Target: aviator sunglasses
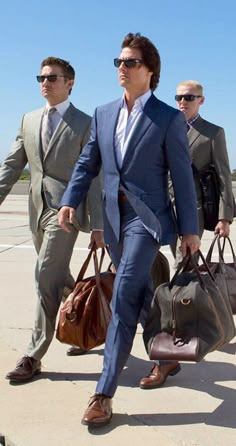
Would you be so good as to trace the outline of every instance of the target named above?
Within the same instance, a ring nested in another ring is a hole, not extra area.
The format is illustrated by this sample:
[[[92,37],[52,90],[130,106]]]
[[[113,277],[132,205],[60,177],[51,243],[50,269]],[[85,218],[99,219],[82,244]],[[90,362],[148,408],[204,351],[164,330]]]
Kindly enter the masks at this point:
[[[123,62],[126,68],[134,68],[138,63],[142,64],[144,60],[131,58],[123,59],[115,58],[114,61],[114,66],[117,68],[119,68]]]
[[[195,98],[199,98],[203,96],[199,95],[187,94],[180,95],[182,94],[177,95],[179,94],[175,95],[175,99],[178,103],[179,102],[183,99],[188,102],[194,101]]]
[[[56,81],[58,77],[62,77],[66,78],[68,76],[53,74],[47,76],[45,75],[37,75],[36,78],[39,83],[43,83],[45,80],[46,79],[50,82],[52,83]]]

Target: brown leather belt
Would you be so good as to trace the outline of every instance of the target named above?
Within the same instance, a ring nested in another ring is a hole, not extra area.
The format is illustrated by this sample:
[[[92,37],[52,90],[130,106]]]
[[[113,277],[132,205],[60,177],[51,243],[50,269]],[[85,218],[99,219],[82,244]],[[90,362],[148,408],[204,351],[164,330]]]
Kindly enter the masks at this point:
[[[119,203],[123,203],[128,202],[128,198],[127,197],[124,193],[125,192],[119,191],[118,196],[118,201]]]

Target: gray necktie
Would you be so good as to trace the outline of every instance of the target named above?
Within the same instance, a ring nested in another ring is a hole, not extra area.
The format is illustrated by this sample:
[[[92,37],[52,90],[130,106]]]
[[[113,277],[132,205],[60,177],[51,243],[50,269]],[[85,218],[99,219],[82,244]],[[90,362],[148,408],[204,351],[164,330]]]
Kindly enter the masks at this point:
[[[52,122],[52,115],[55,113],[56,109],[55,107],[52,107],[48,109],[48,110],[45,114],[44,118],[43,119],[41,136],[42,146],[43,156],[45,156],[46,155],[49,143],[52,136],[53,131]]]

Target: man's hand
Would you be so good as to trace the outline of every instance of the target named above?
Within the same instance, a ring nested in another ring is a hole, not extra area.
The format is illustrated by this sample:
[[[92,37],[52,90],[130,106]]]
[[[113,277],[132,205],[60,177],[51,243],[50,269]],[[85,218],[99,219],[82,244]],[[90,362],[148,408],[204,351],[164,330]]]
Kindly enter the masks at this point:
[[[59,224],[66,232],[70,233],[71,231],[71,225],[73,225],[75,213],[75,209],[71,207],[67,206],[62,206],[58,213],[57,217],[58,217]]]
[[[90,249],[94,246],[95,249],[101,248],[105,247],[104,236],[104,232],[101,230],[92,230],[90,237],[90,242],[88,248]]]
[[[187,253],[187,248],[189,248],[192,256],[200,247],[201,242],[199,236],[195,235],[183,235],[182,237],[181,246],[182,256],[185,257]]]
[[[214,230],[215,234],[219,234],[219,237],[224,237],[224,238],[229,236],[230,232],[230,225],[228,221],[226,220],[219,220]]]

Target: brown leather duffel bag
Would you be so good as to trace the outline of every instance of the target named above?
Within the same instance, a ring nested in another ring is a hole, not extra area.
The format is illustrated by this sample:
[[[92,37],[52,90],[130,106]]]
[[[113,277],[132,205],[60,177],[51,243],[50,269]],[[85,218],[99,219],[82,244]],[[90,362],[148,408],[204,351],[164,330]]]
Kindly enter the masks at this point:
[[[112,297],[113,283],[116,275],[110,271],[101,272],[103,262],[105,254],[104,247],[101,251],[100,261],[98,265],[97,251],[91,249],[78,275],[74,289],[60,309],[59,314],[59,320],[56,332],[56,337],[60,342],[77,346],[85,350],[89,350],[104,343],[108,326],[111,316],[110,302]],[[96,275],[84,278],[85,273],[89,264],[92,256]]]

